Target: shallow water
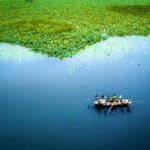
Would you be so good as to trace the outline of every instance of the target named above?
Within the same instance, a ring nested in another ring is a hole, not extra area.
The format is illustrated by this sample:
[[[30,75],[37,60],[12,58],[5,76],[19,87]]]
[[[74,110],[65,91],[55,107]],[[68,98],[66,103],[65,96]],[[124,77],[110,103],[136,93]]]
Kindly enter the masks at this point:
[[[0,45],[0,123],[0,149],[5,150],[45,150],[52,149],[59,150],[68,149],[75,150],[79,149],[96,150],[102,149],[103,150],[119,149],[126,150],[146,150],[150,149],[149,139],[150,137],[150,108],[149,110],[150,103],[149,99],[150,95],[149,91],[150,83],[150,36],[145,37],[139,36],[132,36],[119,38],[115,37],[101,42],[87,48],[72,58],[66,59],[62,61],[55,58],[50,58],[29,52],[28,50],[21,47],[16,47],[4,43]],[[98,111],[92,108],[88,108],[88,104],[93,98],[97,94],[101,95],[102,93],[109,95],[115,93],[124,97],[132,99],[133,103],[128,110],[126,108],[122,110],[121,109],[113,110],[110,114],[106,114],[106,110]]]

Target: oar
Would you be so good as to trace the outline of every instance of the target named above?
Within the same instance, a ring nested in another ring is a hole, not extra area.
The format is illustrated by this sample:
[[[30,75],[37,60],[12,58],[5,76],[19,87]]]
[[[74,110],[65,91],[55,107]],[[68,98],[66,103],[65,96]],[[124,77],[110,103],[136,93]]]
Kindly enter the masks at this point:
[[[108,113],[110,113],[114,105],[113,102],[108,111]]]

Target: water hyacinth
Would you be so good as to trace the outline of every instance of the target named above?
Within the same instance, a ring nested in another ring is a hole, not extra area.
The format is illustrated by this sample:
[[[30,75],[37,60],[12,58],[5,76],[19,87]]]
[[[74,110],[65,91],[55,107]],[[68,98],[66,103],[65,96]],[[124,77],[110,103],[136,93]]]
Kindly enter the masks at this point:
[[[24,1],[20,1],[14,0],[16,2],[13,3],[8,0],[6,1],[2,0],[0,3],[0,20],[1,18],[0,27],[0,42],[4,42],[11,43],[27,47],[37,52],[41,52],[49,55],[61,58],[70,57],[78,52],[82,49],[97,42],[101,40],[105,40],[111,36],[136,35],[148,35],[150,32],[149,24],[150,22],[150,5],[132,5],[126,6],[122,5],[112,6],[107,6],[108,3],[103,1],[99,2],[94,0],[90,1],[84,1],[78,0],[71,3],[67,0],[63,0],[59,2],[55,0],[51,1],[48,0],[44,2],[39,0],[36,0],[30,3],[24,3]],[[128,2],[128,4],[137,4],[141,2]],[[122,4],[124,3],[118,0],[115,4]],[[147,1],[143,2],[140,3],[147,4]]]

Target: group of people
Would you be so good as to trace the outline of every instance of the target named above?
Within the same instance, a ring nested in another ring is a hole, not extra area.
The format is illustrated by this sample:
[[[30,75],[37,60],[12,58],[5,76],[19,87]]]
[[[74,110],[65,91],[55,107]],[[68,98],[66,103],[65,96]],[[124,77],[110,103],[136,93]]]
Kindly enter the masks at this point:
[[[101,99],[105,99],[109,101],[112,101],[113,102],[117,100],[117,96],[116,95],[110,96],[112,97],[102,95],[101,98]],[[95,97],[95,101],[96,100],[100,99],[97,94]],[[118,97],[121,99],[122,96]]]

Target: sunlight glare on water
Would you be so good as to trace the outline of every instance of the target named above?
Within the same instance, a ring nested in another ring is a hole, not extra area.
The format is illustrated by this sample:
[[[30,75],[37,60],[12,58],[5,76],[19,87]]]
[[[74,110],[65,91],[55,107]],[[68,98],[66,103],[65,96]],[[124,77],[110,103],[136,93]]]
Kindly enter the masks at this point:
[[[134,57],[135,54],[150,55],[150,35],[148,36],[133,36],[115,37],[111,37],[104,41],[97,42],[97,43],[82,50],[76,55],[68,61],[69,69],[73,71],[81,67],[88,68],[91,66],[93,66],[101,62],[106,63],[110,63],[114,61],[119,61],[122,59],[126,59],[126,54],[129,54]]]
[[[0,43],[0,59],[14,61],[17,63],[20,63],[24,61],[27,61],[35,59],[37,57],[43,58],[42,57],[42,55],[40,54],[35,53],[29,49],[21,46],[9,44],[7,43]]]

